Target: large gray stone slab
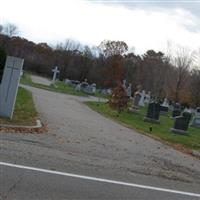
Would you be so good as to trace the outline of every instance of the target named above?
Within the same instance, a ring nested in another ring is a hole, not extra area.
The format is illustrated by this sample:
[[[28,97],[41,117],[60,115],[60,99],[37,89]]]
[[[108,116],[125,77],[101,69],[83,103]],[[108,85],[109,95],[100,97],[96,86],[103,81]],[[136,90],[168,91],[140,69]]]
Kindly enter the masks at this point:
[[[15,104],[18,88],[20,79],[20,75],[22,70],[24,60],[23,59],[9,56],[7,56],[6,62],[3,75],[2,81],[0,87],[0,116],[11,118],[12,118]]]

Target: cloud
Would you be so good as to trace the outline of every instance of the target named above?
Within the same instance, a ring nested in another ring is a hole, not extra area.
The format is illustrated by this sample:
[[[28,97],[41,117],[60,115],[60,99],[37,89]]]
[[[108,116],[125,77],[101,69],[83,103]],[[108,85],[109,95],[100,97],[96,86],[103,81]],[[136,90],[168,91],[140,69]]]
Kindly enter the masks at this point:
[[[93,4],[92,2],[75,0],[74,1],[58,0],[42,0],[44,1],[36,0],[17,0],[5,0],[7,1],[0,0],[1,9],[0,18],[0,23],[8,21],[11,22],[16,23],[21,31],[21,35],[36,42],[43,41],[52,42],[59,41],[63,41],[67,38],[74,38],[84,43],[98,45],[103,39],[118,40],[123,40],[130,46],[134,46],[139,54],[149,49],[162,50],[164,51],[167,45],[167,41],[171,41],[194,49],[200,47],[200,30],[199,19],[190,12],[181,8],[168,9],[160,8],[153,9],[137,8],[127,9],[126,7],[114,5],[110,6],[103,4]]]

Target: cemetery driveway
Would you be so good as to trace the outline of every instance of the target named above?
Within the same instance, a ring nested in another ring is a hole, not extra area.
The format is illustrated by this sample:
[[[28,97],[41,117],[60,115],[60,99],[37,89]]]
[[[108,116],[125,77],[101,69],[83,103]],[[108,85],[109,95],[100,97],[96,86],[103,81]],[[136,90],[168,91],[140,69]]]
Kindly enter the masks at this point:
[[[129,182],[185,191],[199,193],[200,183],[200,161],[173,149],[168,146],[114,122],[89,109],[83,102],[91,98],[80,97],[56,93],[26,86],[33,92],[34,99],[42,121],[48,123],[49,132],[45,134],[5,134],[1,133],[1,142],[0,161],[41,168],[97,177]],[[149,198],[148,193],[145,199],[168,199],[161,196]],[[114,192],[120,192],[115,188]],[[168,198],[172,200],[177,198]],[[194,199],[190,197],[187,199]]]
[[[38,76],[34,75],[31,75],[31,80],[35,83],[37,83],[49,86],[50,84],[51,86],[51,81],[49,79],[41,77],[37,75]]]

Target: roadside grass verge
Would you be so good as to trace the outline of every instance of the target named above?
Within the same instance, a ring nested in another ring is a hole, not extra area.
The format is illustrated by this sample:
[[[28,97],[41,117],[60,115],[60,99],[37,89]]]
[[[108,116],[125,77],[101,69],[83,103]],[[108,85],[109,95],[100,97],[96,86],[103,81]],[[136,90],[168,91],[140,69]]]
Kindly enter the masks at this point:
[[[31,75],[27,73],[23,73],[25,74],[23,75],[20,82],[23,84],[31,86],[38,88],[47,90],[56,92],[68,94],[72,95],[79,96],[87,97],[88,95],[81,91],[77,91],[72,87],[68,85],[61,81],[57,81],[53,86],[53,84],[49,86],[37,83],[34,83],[31,79]],[[97,92],[94,96],[102,98],[106,98],[109,96],[105,95],[101,94],[102,93]]]
[[[36,120],[37,116],[37,112],[33,101],[32,93],[29,91],[23,88],[19,87],[18,93],[17,95],[15,107],[12,120],[5,118],[0,117],[0,123],[3,124],[22,125],[35,125]]]
[[[86,102],[86,103],[90,108],[107,117],[112,119],[117,122],[121,123],[126,126],[130,128],[132,128],[143,134],[150,136],[154,138],[168,143],[181,148],[182,147],[196,150],[200,150],[200,129],[195,128],[191,127],[189,129],[189,134],[187,135],[180,135],[172,133],[169,129],[173,127],[174,123],[173,119],[172,119],[168,116],[160,115],[160,124],[154,124],[146,122],[143,121],[145,115],[147,110],[147,108],[141,108],[139,113],[137,114],[128,113],[126,109],[119,114],[114,110],[110,108],[108,104],[104,103],[90,102]],[[150,133],[150,127],[152,127],[152,131]]]

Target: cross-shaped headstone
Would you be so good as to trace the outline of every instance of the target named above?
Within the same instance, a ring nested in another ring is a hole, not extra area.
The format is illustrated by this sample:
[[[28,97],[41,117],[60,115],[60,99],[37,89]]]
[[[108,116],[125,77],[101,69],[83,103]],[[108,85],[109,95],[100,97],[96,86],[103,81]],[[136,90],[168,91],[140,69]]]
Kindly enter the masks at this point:
[[[0,87],[0,116],[12,118],[15,103],[17,94],[20,77],[24,60],[20,58],[12,57],[8,56],[6,60],[6,62],[2,80]]]
[[[57,66],[51,71],[54,72],[53,77],[53,78],[52,82],[55,83],[58,72],[59,73],[61,72],[59,71]]]

